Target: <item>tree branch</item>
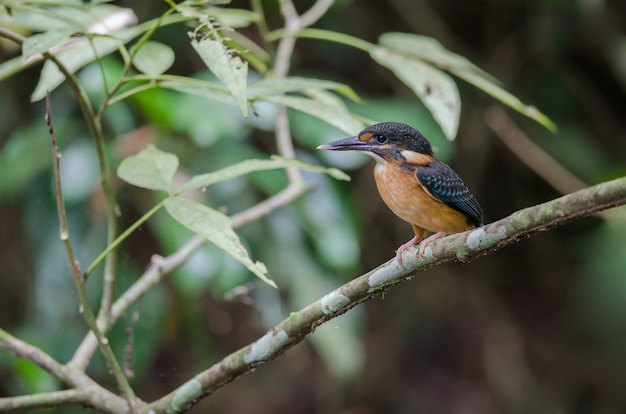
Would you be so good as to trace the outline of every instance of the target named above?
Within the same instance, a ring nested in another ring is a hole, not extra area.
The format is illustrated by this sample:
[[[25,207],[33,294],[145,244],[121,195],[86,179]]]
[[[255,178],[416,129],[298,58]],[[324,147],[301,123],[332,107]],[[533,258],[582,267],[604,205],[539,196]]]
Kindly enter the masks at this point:
[[[5,348],[17,357],[31,361],[41,368],[65,382],[69,382],[62,365],[60,364],[49,355],[40,349],[29,344],[11,335],[2,329],[0,329],[0,348]]]
[[[88,399],[89,392],[94,392],[87,389],[79,390],[74,389],[67,390],[28,395],[15,397],[10,397],[0,398],[0,411],[5,411],[23,409],[27,409],[75,404],[84,404]]]
[[[226,357],[218,363],[197,375],[169,394],[148,405],[157,412],[183,412],[208,395],[242,375],[274,359],[301,341],[319,325],[346,312],[353,307],[382,293],[391,287],[410,279],[420,272],[450,261],[460,261],[465,262],[511,244],[528,235],[549,229],[608,208],[626,204],[626,177],[599,184],[539,205],[518,211],[505,218],[475,230],[449,236],[432,242],[426,249],[424,258],[417,259],[414,248],[404,253],[404,267],[400,266],[394,258],[373,270],[347,283],[299,311],[295,312],[256,341]]]
[[[100,386],[83,372],[70,364],[63,366],[42,350],[15,337],[0,328],[0,347],[6,349],[17,357],[33,362],[42,369],[55,376],[73,389],[66,391],[4,398],[0,398],[0,411],[57,405],[74,403],[97,408],[101,411],[119,413],[128,413],[128,404],[126,400],[114,394]]]

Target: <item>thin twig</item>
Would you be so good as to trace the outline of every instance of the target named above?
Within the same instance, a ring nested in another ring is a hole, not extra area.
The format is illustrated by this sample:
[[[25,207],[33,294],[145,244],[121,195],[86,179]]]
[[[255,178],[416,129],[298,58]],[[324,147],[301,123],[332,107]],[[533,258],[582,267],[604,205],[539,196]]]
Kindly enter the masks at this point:
[[[80,390],[75,389],[67,390],[20,396],[12,397],[0,398],[0,411],[40,408],[44,407],[59,406],[67,406],[71,404],[79,404],[84,405],[89,399],[89,393],[95,390],[82,389]]]
[[[266,50],[270,50],[271,44],[268,37],[269,29],[267,25],[267,20],[264,12],[263,5],[261,0],[251,0],[251,8],[259,17],[256,23],[260,34],[266,48]]]
[[[67,377],[62,365],[52,358],[51,356],[40,349],[29,344],[17,338],[16,338],[0,328],[0,347],[8,350],[16,356],[33,362],[41,368],[63,381],[69,383],[68,377]]]
[[[308,11],[301,16],[298,15],[292,0],[280,0],[280,6],[281,12],[285,20],[285,36],[281,38],[277,48],[276,58],[274,64],[274,78],[279,79],[285,78],[289,72],[292,57],[296,41],[296,34],[304,28],[316,22],[328,9],[333,4],[333,0],[318,0],[314,4]],[[289,125],[288,112],[285,106],[279,105],[277,109],[276,124],[276,140],[278,152],[284,157],[289,158],[295,158],[295,151]],[[286,168],[286,173],[291,183],[301,182],[303,180],[300,171],[296,168]]]
[[[53,166],[53,172],[55,185],[57,208],[59,216],[59,225],[60,237],[65,249],[67,258],[78,294],[80,305],[80,310],[88,326],[94,334],[101,351],[106,361],[109,368],[116,379],[120,390],[124,393],[132,412],[136,402],[134,393],[114,355],[107,338],[103,335],[96,322],[95,315],[91,306],[89,300],[78,262],[74,255],[72,247],[68,228],[60,176],[60,162],[61,154],[57,145],[53,127],[50,103],[50,94],[48,90],[46,94],[46,113],[45,118],[49,131],[52,146]]]
[[[52,54],[45,52],[44,57],[54,63],[65,77],[70,88],[73,92],[82,111],[95,145],[100,171],[100,180],[105,200],[105,205],[107,220],[107,245],[114,241],[117,234],[118,218],[120,214],[113,190],[111,178],[111,173],[106,153],[104,141],[104,137],[101,124],[97,118],[90,101],[87,96],[86,91],[82,87],[73,73],[69,72],[60,60]],[[103,282],[104,286],[101,313],[107,314],[113,294],[113,288],[117,263],[117,256],[116,251],[112,251],[106,258]]]
[[[328,10],[333,4],[335,0],[317,0],[311,8],[300,16],[300,27],[303,28],[311,26],[317,22]]]
[[[46,93],[46,106],[45,121],[48,129],[51,142],[53,163],[52,164],[56,196],[56,200],[59,223],[59,233],[60,239],[64,247],[68,261],[73,274],[80,274],[80,265],[74,254],[71,241],[62,189],[60,174],[60,160],[61,156],[54,132],[51,115],[50,102],[50,94],[48,90]]]
[[[150,404],[148,408],[160,412],[184,412],[205,397],[242,375],[274,359],[301,341],[318,326],[344,313],[353,307],[365,301],[381,295],[391,287],[410,280],[418,273],[450,261],[468,261],[514,243],[531,234],[549,229],[608,208],[626,204],[626,177],[596,185],[545,203],[518,211],[505,218],[477,229],[439,239],[429,245],[423,258],[417,259],[414,248],[404,253],[404,267],[400,266],[395,258],[367,273],[354,279],[299,311],[295,312],[256,341],[232,353],[210,368],[200,373],[169,394]]]

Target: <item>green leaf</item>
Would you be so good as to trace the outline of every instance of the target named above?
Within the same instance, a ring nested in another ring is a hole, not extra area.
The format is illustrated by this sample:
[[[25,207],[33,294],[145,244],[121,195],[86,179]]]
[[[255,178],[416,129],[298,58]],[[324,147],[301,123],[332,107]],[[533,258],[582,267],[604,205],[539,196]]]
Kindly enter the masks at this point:
[[[219,247],[235,259],[239,261],[262,280],[271,286],[276,287],[275,283],[267,277],[267,269],[263,263],[252,261],[237,235],[232,228],[230,219],[222,213],[197,202],[177,197],[171,197],[165,200],[165,205],[166,209],[173,218],[186,227],[205,238]]]
[[[265,96],[260,100],[280,104],[299,111],[303,112],[321,119],[350,135],[354,135],[364,128],[365,124],[350,112],[345,106],[334,103],[330,106],[328,101],[323,101],[301,97],[281,95]]]
[[[379,44],[393,50],[409,59],[413,58],[419,61],[428,63],[454,75],[473,85],[511,108],[536,121],[554,133],[557,129],[555,124],[535,107],[523,104],[519,99],[502,88],[497,80],[464,57],[450,51],[445,48],[436,40],[428,37],[405,33],[384,33],[379,39]]]
[[[105,56],[117,50],[120,41],[123,43],[137,35],[140,31],[136,28],[125,29],[118,37],[122,40],[117,40],[109,37],[94,37],[91,45],[86,38],[80,38],[68,49],[54,54],[57,58],[71,74],[75,72],[89,63],[95,60],[96,56],[101,57]],[[58,87],[65,79],[64,75],[60,71],[54,63],[50,61],[45,61],[39,81],[34,91],[31,96],[31,101],[34,102],[42,99],[46,96],[46,91],[51,91]]]
[[[354,101],[359,102],[360,98],[350,86],[336,82],[311,78],[297,77],[288,77],[283,79],[267,78],[251,84],[249,90],[252,97],[259,98],[265,96],[295,92],[300,92],[309,89],[333,90]]]
[[[74,31],[67,28],[61,29],[53,29],[43,33],[33,35],[25,39],[24,43],[22,45],[22,53],[23,59],[28,59],[35,55],[49,51],[56,46],[59,46],[72,40],[71,35]]]
[[[247,27],[254,22],[258,22],[261,18],[258,13],[249,10],[218,7],[210,7],[205,10],[207,14],[214,18],[219,22],[221,26],[235,29],[240,28]]]
[[[152,41],[146,41],[141,47],[134,56],[132,63],[139,71],[151,77],[156,77],[167,71],[171,67],[174,62],[175,56],[174,51],[168,46],[164,44]]]
[[[95,60],[94,49],[99,56],[104,56],[113,52],[117,47],[117,42],[113,39],[101,37],[93,39],[94,48],[88,43],[86,38],[77,39],[78,41],[75,46],[56,54],[57,58],[71,74],[75,72],[89,63]],[[52,91],[65,81],[65,77],[53,62],[49,60],[45,62],[37,85],[31,96],[31,102],[35,102],[43,99],[46,95],[46,91]]]
[[[294,167],[316,172],[325,173],[336,179],[349,181],[350,177],[338,169],[319,166],[294,159],[289,159],[278,157],[272,157],[271,159],[265,160],[246,160],[214,172],[198,175],[193,177],[186,183],[177,190],[177,193],[195,188],[206,187],[215,183],[235,178],[252,172],[290,167]]]
[[[466,73],[471,72],[492,82],[498,84],[498,80],[474,64],[466,58],[447,49],[439,42],[435,38],[407,33],[390,32],[380,36],[379,43],[381,45],[429,63],[443,70],[453,73],[463,72]]]
[[[392,70],[396,76],[414,91],[424,103],[440,126],[445,135],[449,140],[453,140],[457,134],[460,116],[461,101],[458,89],[453,79],[443,72],[423,62],[383,47],[374,47],[371,52],[371,57],[380,64]]]
[[[119,165],[117,173],[120,178],[129,183],[139,187],[155,190],[170,191],[172,180],[179,163],[178,158],[173,154],[161,151],[152,145],[150,145],[137,154],[126,158]]]
[[[233,54],[233,49],[228,47],[219,39],[204,38],[200,40],[192,40],[191,44],[196,51],[207,66],[228,89],[231,93],[244,116],[247,116],[247,107],[248,103],[246,94],[247,86],[248,63],[238,56]]]

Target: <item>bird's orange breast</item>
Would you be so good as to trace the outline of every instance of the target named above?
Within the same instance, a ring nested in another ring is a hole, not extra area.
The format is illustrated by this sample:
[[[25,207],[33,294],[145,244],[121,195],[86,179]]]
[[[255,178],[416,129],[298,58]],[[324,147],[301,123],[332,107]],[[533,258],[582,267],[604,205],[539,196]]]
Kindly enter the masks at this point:
[[[474,228],[467,221],[467,217],[460,212],[435,199],[425,191],[418,181],[413,170],[403,168],[391,163],[377,163],[374,171],[374,175],[377,187],[382,199],[394,214],[413,225],[417,235],[418,231],[417,227],[432,232],[458,233]]]

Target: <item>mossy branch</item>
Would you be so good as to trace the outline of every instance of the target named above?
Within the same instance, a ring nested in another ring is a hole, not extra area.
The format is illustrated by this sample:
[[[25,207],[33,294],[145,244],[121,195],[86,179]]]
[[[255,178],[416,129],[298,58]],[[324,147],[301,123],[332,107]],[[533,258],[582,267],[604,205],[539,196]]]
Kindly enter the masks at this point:
[[[197,375],[166,396],[154,402],[149,407],[157,412],[183,412],[208,395],[242,375],[276,358],[301,341],[318,326],[344,313],[353,307],[376,296],[380,296],[391,287],[411,279],[418,273],[450,261],[467,262],[498,249],[510,245],[531,234],[549,229],[612,207],[626,204],[626,176],[618,179],[593,186],[548,202],[518,211],[505,218],[474,230],[449,236],[432,242],[427,249],[423,259],[417,259],[414,249],[405,252],[403,263],[405,267],[400,266],[394,258],[375,269],[347,283],[304,308],[295,312],[256,341],[227,356],[220,362]]]

